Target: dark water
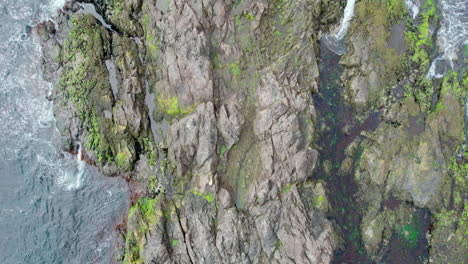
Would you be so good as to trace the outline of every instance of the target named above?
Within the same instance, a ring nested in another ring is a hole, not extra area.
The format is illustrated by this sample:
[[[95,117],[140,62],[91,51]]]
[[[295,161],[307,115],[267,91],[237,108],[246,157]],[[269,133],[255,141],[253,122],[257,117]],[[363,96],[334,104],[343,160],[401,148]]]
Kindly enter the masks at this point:
[[[341,169],[345,155],[344,151],[353,141],[362,139],[360,135],[362,131],[374,131],[381,121],[381,113],[377,111],[369,112],[367,119],[360,123],[356,120],[354,110],[342,99],[343,88],[339,79],[343,71],[342,67],[339,63],[340,57],[329,50],[325,45],[321,45],[319,70],[320,68],[320,84],[319,93],[314,95],[314,104],[317,110],[318,118],[318,128],[324,125],[328,128],[320,130],[318,142],[321,164],[314,174],[314,179],[320,179],[326,182],[332,209],[328,216],[339,227],[343,243],[341,247],[335,252],[334,263],[374,263],[367,255],[362,243],[360,232],[363,211],[356,199],[358,187],[354,177],[354,163],[348,172]],[[430,215],[426,209],[415,209],[415,224],[411,227],[417,236],[416,245],[409,247],[401,239],[401,235],[394,233],[389,246],[383,257],[382,263],[424,263],[428,255],[427,241],[425,235],[430,225]],[[354,162],[358,161],[363,149],[358,148],[354,157]],[[401,202],[395,201],[384,206],[399,206]]]
[[[128,192],[126,184],[121,179],[104,177],[91,167],[71,156],[60,151],[59,137],[52,111],[52,104],[45,99],[53,87],[41,78],[39,59],[41,54],[39,46],[30,39],[27,33],[28,28],[52,16],[63,1],[54,2],[47,0],[0,0],[0,169],[0,263],[12,264],[29,263],[111,263],[115,251],[116,235],[115,226],[120,222],[127,208]]]
[[[357,188],[353,174],[340,175],[340,166],[345,156],[343,151],[363,130],[374,130],[380,122],[380,112],[371,113],[369,118],[364,123],[359,123],[355,120],[353,110],[344,100],[342,95],[343,89],[339,79],[343,71],[342,67],[339,63],[340,57],[329,50],[323,43],[320,50],[320,84],[319,93],[314,95],[314,104],[317,110],[318,118],[318,128],[325,124],[328,128],[319,132],[319,141],[321,166],[315,171],[314,178],[323,180],[327,183],[327,187],[332,208],[329,217],[340,227],[341,235],[344,240],[343,248],[337,249],[334,259],[334,263],[372,263],[367,257],[361,241],[360,230],[361,215],[354,198]]]

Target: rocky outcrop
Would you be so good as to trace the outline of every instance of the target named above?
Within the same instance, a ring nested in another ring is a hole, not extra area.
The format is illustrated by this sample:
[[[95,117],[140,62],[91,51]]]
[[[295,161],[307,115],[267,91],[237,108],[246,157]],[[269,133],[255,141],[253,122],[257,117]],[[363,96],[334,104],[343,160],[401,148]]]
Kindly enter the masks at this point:
[[[314,131],[314,111],[311,101],[312,92],[317,89],[318,69],[315,54],[316,44],[314,36],[318,27],[312,14],[305,11],[320,8],[319,2],[278,3],[276,7],[264,1],[245,1],[238,4],[229,5],[220,1],[183,3],[178,1],[173,2],[147,1],[142,4],[142,21],[146,36],[146,57],[153,62],[147,68],[151,89],[156,95],[156,115],[170,120],[166,138],[168,168],[172,169],[173,184],[165,187],[170,194],[155,203],[156,211],[169,211],[161,220],[147,223],[149,231],[145,236],[138,232],[131,234],[140,249],[128,248],[127,262],[141,258],[146,261],[194,263],[245,263],[254,262],[277,263],[329,263],[332,258],[335,241],[331,224],[320,211],[310,205],[312,197],[302,197],[298,187],[305,183],[315,166],[318,153],[308,146]]]
[[[119,260],[125,263],[331,263],[336,253],[352,242],[361,259],[377,261],[397,261],[409,251],[417,252],[414,263],[430,259],[436,262],[461,263],[463,259],[462,241],[466,227],[465,199],[466,157],[455,150],[464,143],[463,100],[467,84],[459,74],[450,74],[439,86],[417,75],[423,71],[432,38],[421,33],[424,29],[404,23],[406,16],[403,1],[391,1],[387,4],[363,0],[356,3],[356,17],[347,36],[348,50],[335,69],[320,69],[329,77],[320,79],[330,83],[319,83],[319,62],[340,60],[324,58],[318,41],[324,31],[334,27],[345,3],[323,0],[270,1],[262,0],[227,1],[137,0],[88,0],[102,16],[97,19],[79,4],[69,1],[54,22],[42,23],[37,29],[43,48],[43,74],[55,84],[54,111],[66,150],[72,151],[81,145],[87,160],[107,175],[122,175],[130,182],[132,193],[123,254]],[[320,105],[329,111],[319,129],[313,96],[333,94]],[[330,179],[312,180],[314,171],[319,171]],[[334,83],[340,74],[344,90]],[[428,7],[426,21],[436,16]],[[354,127],[354,117],[365,122]],[[350,184],[341,188],[326,184]],[[404,252],[394,256],[395,248]],[[414,49],[409,40],[419,44]],[[432,248],[427,258],[428,242]]]
[[[348,103],[352,104],[357,111],[359,115],[364,115],[371,110],[381,109],[389,100],[388,95],[391,87],[396,84],[397,80],[401,77],[401,73],[404,68],[402,64],[405,50],[404,34],[405,24],[404,20],[405,8],[405,2],[397,0],[387,4],[376,1],[361,1],[356,4],[356,15],[350,26],[346,41],[347,45],[347,51],[340,61],[345,68],[342,79],[345,84],[345,92],[344,96]]]
[[[317,41],[319,29],[334,19],[339,7],[327,1],[242,1],[238,3],[219,1],[113,1],[91,1],[110,26],[104,26],[90,14],[83,14],[79,5],[69,1],[64,12],[58,15],[56,26],[49,22],[39,31],[44,49],[44,72],[58,83],[53,99],[56,106],[55,112],[68,148],[73,149],[78,141],[82,142],[89,160],[94,161],[104,174],[131,174],[133,207],[129,210],[124,262],[167,263],[331,263],[336,242],[334,229],[322,210],[328,208],[323,184],[309,181],[319,156],[311,144],[315,131],[315,112],[311,96],[318,88]]]
[[[391,239],[392,233],[397,227],[395,223],[386,225],[377,224],[402,215],[394,211],[401,207],[393,208],[387,204],[389,200],[408,201],[415,207],[430,209],[435,217],[434,222],[438,223],[438,214],[452,207],[450,200],[453,193],[450,189],[457,188],[454,180],[460,172],[455,159],[458,147],[464,142],[463,97],[456,78],[444,80],[443,88],[437,110],[428,114],[422,113],[411,97],[394,105],[384,117],[385,122],[373,133],[368,133],[363,143],[364,149],[355,176],[359,183],[361,192],[358,194],[367,208],[362,225],[363,238],[367,249],[377,255],[383,254],[387,242]],[[417,240],[419,233],[412,237],[404,237],[413,242]],[[454,254],[450,263],[461,256]],[[458,184],[463,185],[464,180],[460,179]],[[459,204],[459,210],[463,211],[463,206]]]
[[[432,33],[424,30],[430,23],[437,24],[433,3],[429,1],[423,5],[421,18],[413,23],[407,16],[402,1],[395,1],[391,4],[383,5],[362,0],[357,7],[357,17],[348,35],[349,51],[340,62],[345,68],[342,79],[345,85],[345,99],[353,105],[358,115],[367,115],[369,108],[382,110],[382,122],[375,131],[362,133],[363,139],[354,141],[363,149],[358,156],[358,166],[353,174],[358,187],[357,199],[363,210],[363,218],[360,226],[364,247],[373,261],[400,261],[404,255],[405,261],[413,262],[430,261],[436,263],[458,263],[463,258],[461,252],[464,245],[453,246],[449,253],[442,253],[443,244],[452,240],[461,241],[460,228],[466,228],[464,203],[458,192],[465,192],[466,170],[466,158],[459,152],[465,141],[464,103],[466,96],[466,76],[448,72],[441,84],[427,79],[421,73],[427,72],[429,57],[427,51],[432,45]],[[419,246],[421,242],[429,244],[431,249]],[[409,251],[420,252],[416,254],[405,254]],[[453,217],[451,221],[447,221],[448,214]],[[404,12],[394,13],[402,7]],[[399,256],[391,253],[400,250]],[[400,241],[397,247],[394,241]],[[432,228],[427,228],[430,221]]]

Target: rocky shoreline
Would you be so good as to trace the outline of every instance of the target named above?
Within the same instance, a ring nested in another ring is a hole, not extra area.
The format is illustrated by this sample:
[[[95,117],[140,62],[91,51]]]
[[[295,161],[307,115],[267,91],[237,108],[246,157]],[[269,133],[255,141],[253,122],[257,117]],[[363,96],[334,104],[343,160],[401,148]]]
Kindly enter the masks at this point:
[[[465,148],[464,106],[468,84],[466,68],[447,73],[441,82],[432,81],[424,77],[434,56],[433,28],[438,25],[439,14],[433,1],[425,0],[419,18],[412,21],[402,0],[357,1],[355,15],[346,38],[347,52],[342,56],[324,53],[320,38],[339,23],[345,3],[325,0],[270,1],[262,0],[221,1],[143,0],[88,0],[86,5],[69,0],[55,19],[38,25],[36,31],[43,48],[43,71],[45,78],[54,84],[54,112],[65,150],[74,153],[81,145],[84,160],[97,167],[104,175],[124,177],[131,187],[131,204],[126,221],[118,228],[124,232],[125,244],[118,262],[131,263],[329,263],[347,260],[353,263],[397,263],[403,257],[416,263],[463,263],[466,249],[467,214],[465,210],[468,153]],[[354,260],[345,252],[353,252]]]

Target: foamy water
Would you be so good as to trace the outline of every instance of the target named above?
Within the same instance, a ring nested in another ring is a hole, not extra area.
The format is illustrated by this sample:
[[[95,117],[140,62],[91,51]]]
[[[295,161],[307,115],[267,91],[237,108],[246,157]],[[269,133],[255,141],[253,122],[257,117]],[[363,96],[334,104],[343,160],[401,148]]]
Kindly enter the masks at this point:
[[[55,123],[52,103],[45,98],[51,94],[53,87],[41,77],[41,47],[30,38],[29,30],[37,23],[52,16],[65,1],[33,0],[0,0],[0,37],[0,117],[0,206],[0,255],[1,263],[14,264],[33,264],[40,263],[55,264],[112,263],[112,257],[115,252],[116,234],[114,227],[120,220],[127,208],[128,190],[126,185],[121,179],[104,177],[76,156],[61,151],[61,139]]]
[[[439,56],[434,59],[427,75],[428,78],[442,78],[448,70],[460,68],[463,61],[463,52],[464,46],[468,45],[468,0],[440,0],[438,3],[438,7],[441,12],[441,24],[437,34],[437,45],[439,49]]]
[[[346,51],[345,41],[344,40],[346,36],[349,26],[354,15],[355,0],[348,0],[346,6],[344,10],[343,18],[340,24],[339,30],[336,34],[330,33],[323,38],[325,45],[333,52],[338,55],[343,55]]]
[[[413,20],[419,15],[420,7],[420,0],[407,0],[405,1],[407,9],[411,16]]]

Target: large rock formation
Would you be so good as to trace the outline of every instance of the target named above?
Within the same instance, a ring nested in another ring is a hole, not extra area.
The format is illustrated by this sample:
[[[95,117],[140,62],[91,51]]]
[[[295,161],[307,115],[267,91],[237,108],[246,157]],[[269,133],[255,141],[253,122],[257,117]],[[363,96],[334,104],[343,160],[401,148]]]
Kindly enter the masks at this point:
[[[340,7],[327,1],[242,1],[235,3],[220,1],[92,1],[110,27],[83,11],[82,5],[71,1],[57,18],[57,26],[50,22],[44,23],[38,30],[44,49],[44,72],[57,86],[53,97],[56,107],[55,112],[67,149],[75,149],[79,141],[86,150],[87,159],[94,163],[106,174],[128,174],[133,187],[133,207],[129,210],[124,262],[167,263],[331,263],[336,242],[333,228],[316,202],[317,197],[324,199],[323,185],[309,182],[319,155],[311,146],[315,129],[315,110],[312,104],[312,94],[318,88],[317,41],[320,28],[335,19]]]
[[[328,104],[343,104],[346,126],[341,127],[330,112],[330,120],[345,139],[322,136],[332,132],[325,122],[319,123],[313,101],[314,93],[324,97],[326,84],[319,84],[319,39],[323,33],[336,26],[344,3],[325,0],[244,0],[236,1],[214,0],[85,0],[96,8],[97,12],[89,12],[90,6],[69,0],[54,22],[44,22],[36,28],[43,47],[44,75],[55,84],[54,111],[66,150],[74,151],[81,146],[88,162],[97,166],[105,175],[123,175],[131,184],[132,206],[129,210],[124,254],[120,260],[126,263],[331,263],[337,250],[348,247],[347,242],[355,238],[354,245],[368,261],[396,261],[392,249],[402,247],[424,255],[431,244],[430,258],[437,263],[462,263],[466,225],[466,159],[455,157],[464,140],[463,100],[468,82],[455,73],[450,73],[440,85],[427,81],[417,73],[426,71],[432,37],[417,24],[436,23],[432,7],[426,7],[424,16],[415,26],[407,17],[403,1],[393,0],[386,3],[364,0],[357,2],[356,14],[347,37],[348,52],[341,58],[343,90],[333,90],[343,95],[344,101],[334,102],[328,98]],[[362,132],[350,126],[353,120],[366,120],[371,113],[380,113],[382,120],[375,131]],[[326,185],[347,182],[357,186],[357,193],[344,192],[347,198],[330,190],[342,189]],[[338,149],[336,157],[326,160],[318,154],[325,149]],[[358,218],[357,228],[353,231],[341,222]],[[331,177],[318,181],[310,177],[318,170]],[[336,211],[352,213],[339,221]],[[355,207],[332,208],[351,202]],[[416,257],[413,261],[421,263],[428,258]],[[323,73],[333,75],[335,71],[321,69]],[[334,182],[337,177],[348,178]]]

